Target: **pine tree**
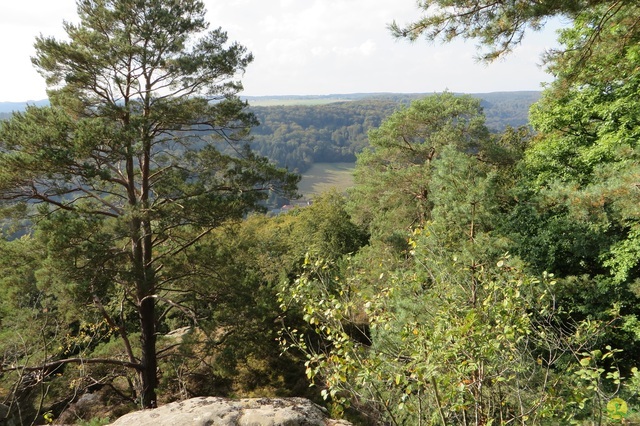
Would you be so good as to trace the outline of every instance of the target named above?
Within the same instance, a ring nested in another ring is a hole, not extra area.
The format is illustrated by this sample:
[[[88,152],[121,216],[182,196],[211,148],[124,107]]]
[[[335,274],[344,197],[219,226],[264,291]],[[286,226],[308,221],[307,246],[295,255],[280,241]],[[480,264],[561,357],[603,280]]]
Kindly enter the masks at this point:
[[[47,279],[81,309],[88,305],[101,314],[122,339],[128,360],[125,364],[138,370],[140,401],[145,408],[156,405],[158,305],[174,306],[167,297],[185,282],[174,275],[167,260],[191,246],[226,219],[238,219],[257,206],[275,187],[293,190],[297,179],[244,149],[240,143],[256,121],[236,95],[243,87],[235,79],[253,59],[243,46],[230,42],[222,29],[209,30],[202,0],[77,0],[79,24],[64,23],[68,41],[39,36],[33,62],[48,84],[51,107],[30,108],[0,126],[0,199],[9,204],[25,203],[48,248],[52,273]],[[134,332],[125,315],[110,310],[110,302],[131,307],[138,321],[139,349],[128,336]],[[213,147],[216,140],[232,145],[238,155],[223,155]]]

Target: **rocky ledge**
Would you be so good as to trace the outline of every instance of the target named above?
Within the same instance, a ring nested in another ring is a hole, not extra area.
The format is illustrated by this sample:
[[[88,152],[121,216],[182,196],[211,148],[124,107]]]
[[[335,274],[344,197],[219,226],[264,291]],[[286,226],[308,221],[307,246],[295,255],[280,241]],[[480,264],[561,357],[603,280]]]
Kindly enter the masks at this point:
[[[175,426],[179,425],[184,426],[348,426],[352,424],[343,420],[332,420],[325,409],[304,398],[255,398],[234,400],[216,397],[200,397],[168,404],[155,409],[139,411],[125,415],[114,422],[111,426]]]

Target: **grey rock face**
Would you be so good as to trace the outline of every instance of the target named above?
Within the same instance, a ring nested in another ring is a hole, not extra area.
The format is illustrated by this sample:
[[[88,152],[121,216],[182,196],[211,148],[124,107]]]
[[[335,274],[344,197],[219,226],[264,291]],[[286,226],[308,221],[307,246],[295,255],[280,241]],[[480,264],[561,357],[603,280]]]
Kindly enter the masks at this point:
[[[215,397],[202,397],[178,402],[171,403],[152,410],[146,410],[127,414],[119,419],[110,426],[127,426],[131,425],[142,426],[347,426],[351,424],[344,421],[337,421],[329,419],[326,410],[304,398],[257,398],[233,400]]]

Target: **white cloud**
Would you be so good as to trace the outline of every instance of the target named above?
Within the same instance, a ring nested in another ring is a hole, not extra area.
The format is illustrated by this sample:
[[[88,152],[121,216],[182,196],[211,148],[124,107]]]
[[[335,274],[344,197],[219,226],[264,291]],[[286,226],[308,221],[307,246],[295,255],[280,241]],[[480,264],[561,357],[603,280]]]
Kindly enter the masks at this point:
[[[327,47],[320,46],[316,46],[312,48],[311,47],[310,51],[313,56],[324,57],[325,57],[331,53],[331,50],[326,48]]]
[[[322,48],[318,48],[312,49],[316,51],[321,51],[325,53],[331,52],[335,54],[340,57],[351,57],[356,56],[360,57],[365,56],[371,56],[376,50],[376,43],[371,40],[367,40],[359,45],[351,45],[347,46],[343,45],[335,45],[330,49]]]
[[[359,49],[362,55],[366,56],[370,56],[374,54],[376,50],[376,43],[373,41],[369,39],[360,45]]]
[[[10,1],[4,0],[0,6],[0,25],[9,25],[18,26],[23,28],[52,29],[61,28],[62,19],[72,20],[76,13],[75,1],[71,0],[60,0],[52,1],[32,0]]]

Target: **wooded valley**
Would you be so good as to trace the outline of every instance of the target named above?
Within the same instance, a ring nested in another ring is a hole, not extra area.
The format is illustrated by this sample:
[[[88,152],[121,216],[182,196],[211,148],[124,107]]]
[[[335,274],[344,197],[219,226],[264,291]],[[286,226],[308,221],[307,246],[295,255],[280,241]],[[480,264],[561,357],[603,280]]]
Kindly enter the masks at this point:
[[[0,242],[0,424],[106,424],[126,412],[196,396],[304,396],[357,425],[610,425],[640,423],[640,202],[640,72],[640,5],[618,1],[424,1],[419,7],[441,6],[406,26],[390,25],[396,38],[450,40],[461,37],[479,41],[486,61],[508,55],[524,33],[557,15],[569,18],[558,48],[543,59],[555,79],[543,92],[467,95],[446,92],[426,95],[379,94],[327,104],[252,106],[239,97],[243,85],[236,79],[254,59],[246,48],[228,39],[223,29],[208,29],[201,0],[78,0],[79,23],[65,24],[68,40],[39,36],[33,62],[49,86],[49,104],[29,107],[0,121],[0,210],[4,222]],[[309,205],[278,214],[266,214],[270,203],[296,200],[299,175],[315,163],[355,161],[354,184],[346,193],[326,191]],[[88,393],[99,402],[82,412],[68,408]]]
[[[404,95],[400,94],[361,94],[352,96],[346,100],[319,105],[304,105],[304,99],[290,100],[299,104],[278,105],[250,107],[260,124],[252,130],[251,148],[280,166],[299,173],[304,173],[313,163],[355,162],[357,156],[368,144],[367,132],[377,127],[394,112],[427,94]],[[514,127],[525,126],[528,121],[528,109],[540,96],[540,92],[507,92],[471,95],[481,100],[487,126],[494,131],[501,131],[509,126]]]

